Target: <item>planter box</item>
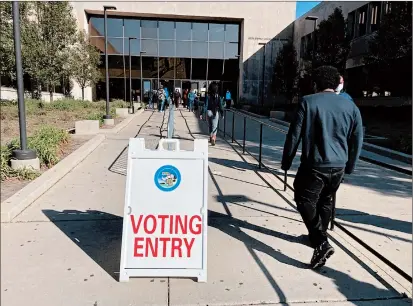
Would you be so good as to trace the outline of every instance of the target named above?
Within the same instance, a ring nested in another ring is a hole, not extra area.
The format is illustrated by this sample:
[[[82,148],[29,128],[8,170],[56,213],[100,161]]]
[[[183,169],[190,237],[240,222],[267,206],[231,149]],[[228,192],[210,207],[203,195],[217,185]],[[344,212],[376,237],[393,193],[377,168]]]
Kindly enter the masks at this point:
[[[285,120],[286,112],[282,111],[271,111],[270,114],[270,118],[274,118],[280,120]]]
[[[128,117],[129,113],[129,108],[116,108],[116,115],[119,117],[124,118]]]
[[[78,135],[94,135],[99,133],[99,121],[97,120],[83,120],[81,121],[76,121],[75,124],[75,134]]]

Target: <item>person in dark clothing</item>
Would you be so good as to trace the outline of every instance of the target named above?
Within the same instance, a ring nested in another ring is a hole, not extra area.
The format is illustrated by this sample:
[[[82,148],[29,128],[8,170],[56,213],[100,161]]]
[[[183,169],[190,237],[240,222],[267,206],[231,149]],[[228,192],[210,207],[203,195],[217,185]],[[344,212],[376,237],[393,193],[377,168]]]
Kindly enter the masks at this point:
[[[180,89],[176,89],[174,93],[174,103],[176,108],[180,107],[179,106],[180,101],[181,97],[181,94],[179,90]]]
[[[209,95],[207,101],[207,113],[210,138],[211,145],[215,146],[216,140],[217,129],[218,127],[219,115],[223,116],[224,111],[218,92],[219,88],[217,82],[211,82],[208,92]]]
[[[314,253],[310,264],[312,268],[323,266],[328,258],[334,253],[334,248],[329,244],[326,233],[332,214],[333,197],[338,189],[345,174],[351,174],[354,170],[355,166],[360,154],[363,142],[363,136],[362,121],[359,109],[355,104],[346,98],[336,94],[335,89],[339,86],[340,76],[338,70],[330,66],[323,66],[314,70],[313,77],[316,94],[304,96],[300,102],[294,119],[290,126],[285,142],[282,161],[282,170],[289,171],[300,142],[302,139],[302,146],[301,163],[294,181],[294,196],[297,207],[308,230],[310,242],[314,248]]]

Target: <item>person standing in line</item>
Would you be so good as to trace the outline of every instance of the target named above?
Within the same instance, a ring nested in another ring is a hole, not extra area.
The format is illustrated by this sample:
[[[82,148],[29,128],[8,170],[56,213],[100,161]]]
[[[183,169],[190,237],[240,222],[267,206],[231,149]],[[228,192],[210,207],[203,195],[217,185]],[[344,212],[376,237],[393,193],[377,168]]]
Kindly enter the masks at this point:
[[[187,108],[188,109],[189,109],[188,102],[188,89],[184,89],[183,94],[183,106]]]
[[[180,101],[181,97],[181,95],[179,89],[177,89],[179,88],[175,89],[174,95],[174,99],[175,107],[178,108],[179,106]]]
[[[327,228],[332,216],[333,198],[341,183],[345,174],[350,174],[354,171],[356,163],[360,155],[363,141],[362,119],[358,107],[346,98],[335,93],[340,81],[340,75],[336,68],[329,66],[321,66],[313,71],[313,80],[316,94],[304,96],[300,102],[294,119],[290,126],[285,142],[281,168],[287,172],[290,168],[302,138],[302,147],[301,162],[294,181],[294,197],[297,207],[308,230],[310,242],[315,249],[310,264],[313,269],[323,266],[328,258],[334,254],[334,249],[327,240]]]
[[[227,89],[225,97],[226,101],[226,108],[229,109],[230,109],[232,100],[231,95],[231,91],[230,93],[229,89]]]
[[[343,96],[343,97],[348,99],[353,102],[355,102],[354,101],[350,95],[345,92],[344,93],[343,87],[344,89],[344,79],[342,75],[340,75],[340,82],[338,86],[335,91],[336,91],[337,94]]]
[[[148,91],[148,107],[149,109],[153,109],[153,102],[154,94],[152,90]]]
[[[213,147],[216,143],[216,137],[219,119],[219,115],[223,116],[224,110],[222,106],[220,98],[218,93],[219,89],[217,82],[211,82],[208,92],[208,98],[206,102],[208,123],[210,136],[210,142]]]
[[[159,112],[163,112],[164,110],[166,96],[165,91],[162,84],[159,87],[157,94],[158,102],[158,106]]]
[[[195,94],[194,90],[191,90],[191,91],[188,96],[188,109],[191,113],[194,109],[194,103],[196,95]]]

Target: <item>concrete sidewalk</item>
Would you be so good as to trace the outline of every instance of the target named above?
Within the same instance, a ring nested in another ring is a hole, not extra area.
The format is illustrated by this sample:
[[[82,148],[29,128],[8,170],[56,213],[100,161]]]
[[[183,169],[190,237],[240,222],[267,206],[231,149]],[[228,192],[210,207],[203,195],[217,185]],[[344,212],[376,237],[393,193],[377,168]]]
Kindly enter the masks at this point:
[[[144,137],[151,148],[155,148],[160,135],[167,126],[163,114],[146,111],[118,134],[111,135],[81,163],[12,222],[2,224],[2,259],[1,263],[2,305],[82,306],[125,305],[243,305],[293,303],[336,305],[407,305],[412,301],[404,298],[362,262],[337,244],[336,253],[324,268],[314,272],[307,267],[313,251],[305,243],[305,229],[296,211],[255,173],[255,167],[244,162],[231,146],[221,140],[209,152],[210,164],[209,198],[210,222],[208,237],[208,282],[203,284],[187,279],[152,278],[132,279],[127,283],[118,283],[117,276],[119,265],[127,147],[129,137]],[[199,122],[191,112],[176,112],[175,135],[182,138],[181,148],[192,149],[192,137],[205,137],[205,125]],[[187,125],[193,133],[188,133]]]

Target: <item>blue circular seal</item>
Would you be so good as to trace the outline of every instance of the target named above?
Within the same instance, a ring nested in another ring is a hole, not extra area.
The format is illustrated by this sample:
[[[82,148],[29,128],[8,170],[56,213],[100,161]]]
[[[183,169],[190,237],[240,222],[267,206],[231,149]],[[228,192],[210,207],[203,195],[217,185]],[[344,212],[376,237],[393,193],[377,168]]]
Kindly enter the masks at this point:
[[[171,165],[167,165],[160,167],[156,172],[154,178],[155,185],[162,191],[169,192],[175,190],[179,185],[181,180],[181,176],[179,170],[175,167]]]

